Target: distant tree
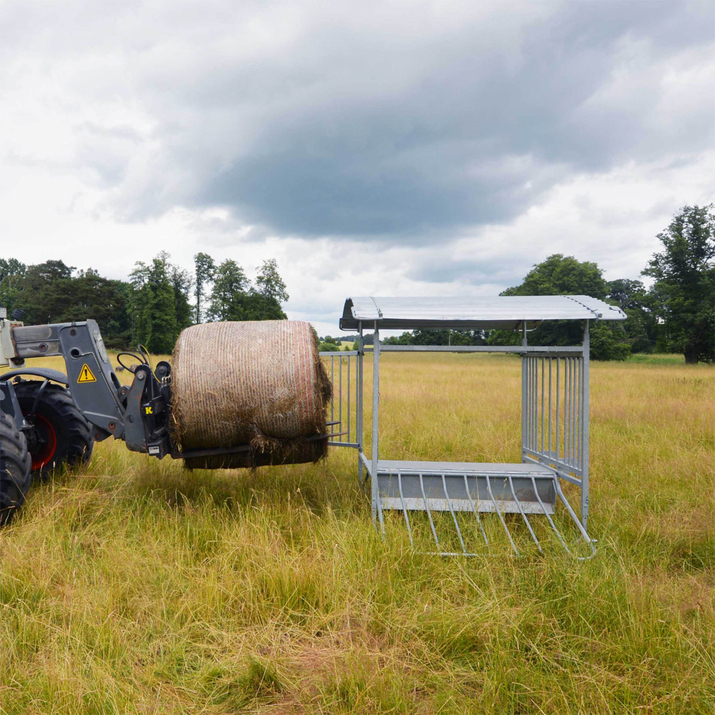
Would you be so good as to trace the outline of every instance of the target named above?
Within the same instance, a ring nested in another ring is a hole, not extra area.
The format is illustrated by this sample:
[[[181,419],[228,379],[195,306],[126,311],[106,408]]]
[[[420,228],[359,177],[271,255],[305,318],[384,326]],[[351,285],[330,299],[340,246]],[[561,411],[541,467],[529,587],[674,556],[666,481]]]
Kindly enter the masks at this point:
[[[654,351],[658,339],[659,327],[653,307],[653,299],[641,281],[629,279],[618,279],[607,283],[607,301],[616,304],[628,315],[628,319],[623,323],[623,330],[633,353],[650,353]]]
[[[275,299],[279,303],[283,303],[288,301],[289,297],[286,291],[286,286],[278,272],[276,259],[269,259],[264,261],[258,273],[256,280],[257,288],[257,292],[267,297]]]
[[[227,259],[218,266],[215,273],[208,312],[210,319],[214,321],[240,321],[245,319],[246,300],[250,287],[250,283],[244,271],[236,261]]]
[[[39,264],[28,266],[18,285],[18,289],[15,295],[15,301],[18,307],[24,311],[23,321],[28,324],[41,324],[56,321],[63,312],[67,305],[67,298],[66,294],[67,282],[72,276],[74,268],[66,265],[60,260],[50,260]]]
[[[177,327],[175,293],[171,278],[171,270],[168,253],[162,252],[148,265],[138,261],[130,276],[133,289],[131,306],[134,319],[134,333],[135,341],[145,345],[151,353],[170,353],[173,349],[178,333]]]
[[[287,317],[281,307],[280,303],[274,297],[262,294],[253,290],[250,290],[244,301],[244,316],[243,320],[257,321],[262,320],[285,320]]]
[[[13,258],[4,259],[0,257],[0,304],[9,309],[8,315],[12,309],[18,307],[16,303],[18,293],[27,268],[25,264]]]
[[[341,350],[340,345],[336,339],[329,335],[326,335],[324,338],[320,339],[319,346],[319,350],[323,352],[337,352]]]
[[[128,305],[130,287],[126,282],[106,279],[92,268],[74,274],[76,270],[60,261],[51,261],[27,267],[15,259],[0,260],[0,301],[8,307],[22,309],[24,323],[66,322],[93,319],[98,323],[106,344],[112,347],[125,347],[129,341],[130,325]]]
[[[412,331],[407,331],[398,336],[390,336],[382,340],[382,344],[391,345],[411,345],[416,344],[414,335]]]
[[[77,276],[57,281],[56,288],[65,297],[59,313],[52,317],[52,321],[65,322],[92,319],[98,323],[105,343],[108,347],[123,348],[129,346],[131,335],[131,324],[129,312],[130,285],[126,282],[104,278],[95,270],[90,268],[85,271],[80,271]]]
[[[541,263],[535,265],[531,271],[526,275],[522,284],[505,290],[501,295],[545,295],[582,294],[605,300],[607,292],[607,284],[602,276],[602,272],[594,262],[581,262],[571,256],[565,257],[561,254],[553,254]]]
[[[284,290],[285,286],[275,271],[275,261],[264,262],[264,269],[258,280],[263,276],[262,291],[254,288],[241,267],[235,261],[228,259],[220,264],[215,272],[208,313],[210,319],[216,321],[241,321],[282,320],[286,318],[277,296],[288,298]]]
[[[204,317],[203,306],[206,294],[206,290],[209,283],[213,280],[216,269],[215,262],[211,256],[203,252],[199,252],[194,256],[195,272],[195,289],[194,293],[195,299],[195,323],[201,323]]]
[[[603,278],[601,269],[594,262],[581,262],[571,256],[565,257],[561,254],[554,254],[533,268],[526,276],[522,284],[505,290],[501,295],[510,296],[543,295],[586,295],[605,300],[609,286]],[[596,322],[591,328],[591,357],[597,360],[625,359],[631,351],[622,324],[611,325]],[[529,342],[538,345],[572,345],[582,342],[582,326],[579,321],[545,321],[529,335]],[[493,344],[518,344],[522,337],[513,331],[493,331],[488,340]]]
[[[168,264],[169,272],[174,294],[174,309],[177,331],[179,332],[192,324],[192,309],[189,303],[189,297],[193,281],[190,272],[172,264]]]
[[[674,217],[667,229],[657,236],[664,248],[663,252],[655,254],[642,273],[655,281],[651,291],[659,315],[664,322],[667,344],[669,348],[684,354],[686,363],[693,364],[700,361],[711,362],[715,359],[715,222],[714,205],[704,206],[685,206]]]

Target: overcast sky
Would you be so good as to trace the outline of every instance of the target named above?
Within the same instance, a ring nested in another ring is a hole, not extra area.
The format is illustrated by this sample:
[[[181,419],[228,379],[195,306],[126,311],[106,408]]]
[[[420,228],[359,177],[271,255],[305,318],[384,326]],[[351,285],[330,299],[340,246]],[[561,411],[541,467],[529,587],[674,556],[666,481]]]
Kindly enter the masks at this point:
[[[337,332],[337,318],[347,295],[493,295],[520,281],[533,264],[556,252],[599,263],[607,278],[636,277],[658,245],[655,236],[681,206],[715,201],[715,1],[647,0],[398,1],[222,0],[181,1],[0,0],[0,253],[32,264],[53,258],[115,278],[125,278],[137,260],[147,261],[163,249],[187,269],[198,250],[240,262],[250,275],[265,258],[276,258],[290,294],[288,317],[313,321],[321,334]]]

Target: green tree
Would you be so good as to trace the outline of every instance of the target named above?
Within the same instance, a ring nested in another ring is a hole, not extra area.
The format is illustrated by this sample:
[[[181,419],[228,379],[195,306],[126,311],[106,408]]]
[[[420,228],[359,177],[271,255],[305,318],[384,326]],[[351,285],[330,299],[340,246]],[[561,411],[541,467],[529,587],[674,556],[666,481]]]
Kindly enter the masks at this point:
[[[505,290],[501,295],[512,296],[543,295],[586,295],[605,300],[609,286],[603,278],[601,269],[594,262],[581,262],[571,256],[565,257],[561,254],[554,254],[533,268],[526,276],[522,284]],[[630,351],[623,326],[597,323],[591,326],[591,357],[597,360],[626,359]],[[581,321],[545,321],[528,336],[531,344],[551,345],[571,345],[581,343],[583,335]],[[522,338],[517,333],[505,331],[493,331],[488,341],[493,344],[518,344]]]
[[[693,364],[700,361],[711,362],[715,359],[715,222],[714,205],[704,206],[685,206],[674,217],[667,229],[657,236],[665,250],[654,255],[642,274],[654,278],[652,293],[660,317],[663,321],[667,344],[670,349],[684,354],[686,363]]]
[[[51,261],[27,267],[14,259],[0,260],[0,301],[23,310],[23,321],[27,324],[66,322],[93,319],[97,321],[106,343],[111,347],[126,347],[130,336],[130,322],[128,308],[130,286],[126,282],[106,279],[91,267],[74,275],[75,269],[67,266],[61,261]]]
[[[262,291],[254,289],[242,268],[235,261],[228,259],[220,264],[215,273],[208,314],[212,321],[242,321],[281,320],[287,318],[276,296],[287,296],[284,285],[277,273],[271,273],[275,268],[275,261],[268,261],[263,265],[269,264],[270,271],[259,274],[259,281],[263,275]],[[270,281],[266,276],[270,275]]]
[[[131,324],[128,310],[130,287],[127,283],[102,277],[96,270],[90,268],[74,277],[62,279],[56,282],[55,288],[64,298],[59,312],[51,317],[53,322],[66,322],[93,319],[98,323],[107,347],[124,348],[130,344]]]
[[[227,259],[220,264],[216,270],[210,300],[208,313],[211,320],[216,321],[240,321],[245,320],[246,304],[250,283],[241,266],[235,260]]]
[[[9,309],[8,314],[17,306],[16,302],[21,283],[26,271],[26,265],[13,258],[4,259],[0,257],[0,305]]]
[[[57,322],[67,305],[67,298],[66,293],[68,280],[71,279],[74,267],[67,266],[60,260],[51,260],[38,264],[28,266],[18,285],[18,289],[15,295],[16,305],[24,311],[23,320],[26,324],[40,324],[52,322]]]
[[[656,316],[653,310],[653,299],[641,281],[629,279],[618,279],[608,282],[607,300],[617,305],[627,314],[628,318],[622,325],[627,340],[633,353],[653,353],[658,339],[659,327]]]
[[[245,299],[244,306],[244,320],[249,320],[253,321],[262,320],[285,320],[287,317],[281,307],[279,302],[274,298],[251,290]]]
[[[206,290],[208,285],[213,279],[215,274],[216,268],[214,260],[211,256],[203,252],[199,252],[194,256],[195,272],[194,292],[195,300],[195,323],[200,324],[205,316],[202,308],[206,295]]]
[[[541,263],[535,265],[531,271],[526,275],[522,284],[505,290],[502,295],[524,296],[529,295],[551,295],[578,294],[587,295],[600,299],[605,299],[607,292],[607,284],[602,276],[602,272],[594,262],[581,262],[571,256],[565,257],[561,254],[553,254]]]
[[[175,265],[169,265],[170,277],[174,294],[174,309],[177,333],[192,324],[192,309],[189,303],[189,297],[193,281],[191,274],[187,271]]]
[[[134,335],[136,342],[143,344],[153,353],[168,353],[172,351],[178,334],[176,315],[176,307],[174,287],[171,280],[171,268],[168,254],[162,252],[148,265],[138,261],[134,270],[131,274],[131,282],[133,287],[132,300],[132,310],[134,318]]]
[[[336,352],[340,351],[340,346],[336,340],[336,339],[329,335],[326,335],[324,339],[319,343],[319,350],[323,352]]]
[[[256,281],[257,287],[257,292],[267,297],[275,299],[279,303],[288,302],[289,296],[286,291],[286,286],[278,272],[276,259],[270,259],[264,261],[258,273]]]
[[[707,206],[684,206],[674,217],[667,229],[656,236],[663,245],[663,252],[655,254],[642,274],[655,279],[651,292],[659,315],[662,320],[668,349],[683,353],[686,364],[715,361],[715,214],[711,203]]]

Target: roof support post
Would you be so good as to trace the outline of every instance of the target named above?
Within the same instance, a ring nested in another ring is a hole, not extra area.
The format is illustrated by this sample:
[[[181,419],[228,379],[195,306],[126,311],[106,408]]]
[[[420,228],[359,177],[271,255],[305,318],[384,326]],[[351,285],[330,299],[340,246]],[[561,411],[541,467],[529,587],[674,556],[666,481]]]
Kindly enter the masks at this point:
[[[372,501],[372,517],[374,522],[379,516],[382,527],[382,514],[378,503],[379,499],[378,476],[379,441],[378,429],[379,423],[379,377],[380,343],[378,321],[374,321],[373,349],[373,395],[372,428],[371,473]]]
[[[363,388],[363,372],[364,342],[362,322],[360,321],[359,326],[358,351],[356,377],[356,433],[358,468],[358,473],[359,483],[363,486],[363,464],[362,455],[364,450],[363,437],[363,405],[364,401]]]
[[[528,365],[528,358],[527,353],[522,353],[522,392],[521,415],[522,443],[522,462],[527,462],[525,451],[527,444],[527,414],[528,392],[528,381],[527,377]],[[522,347],[527,347],[527,335],[526,320],[523,324]]]
[[[589,504],[589,393],[590,379],[589,375],[590,367],[590,336],[589,332],[590,320],[586,320],[583,339],[583,360],[581,374],[581,391],[582,395],[581,404],[582,413],[581,418],[581,467],[582,471],[581,484],[581,520],[583,527],[587,529],[587,524]]]

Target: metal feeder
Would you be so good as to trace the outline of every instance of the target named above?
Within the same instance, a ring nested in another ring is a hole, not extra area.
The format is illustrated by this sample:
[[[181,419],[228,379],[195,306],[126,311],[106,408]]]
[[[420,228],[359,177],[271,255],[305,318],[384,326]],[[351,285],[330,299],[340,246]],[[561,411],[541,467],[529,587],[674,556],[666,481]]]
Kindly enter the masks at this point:
[[[322,354],[329,360],[335,395],[331,411],[332,445],[357,449],[359,478],[370,478],[373,518],[384,534],[384,512],[401,511],[412,543],[416,511],[426,515],[438,555],[474,555],[466,543],[458,515],[462,512],[473,512],[487,546],[489,542],[480,514],[496,513],[515,553],[519,553],[505,514],[519,514],[540,551],[542,546],[528,517],[541,514],[565,549],[570,550],[554,516],[559,501],[582,539],[595,551],[587,530],[589,499],[589,326],[595,320],[625,320],[624,311],[589,296],[554,296],[449,298],[347,298],[339,328],[360,334],[358,351]],[[522,359],[522,463],[476,463],[387,460],[380,457],[379,430],[379,377],[381,352],[495,352],[520,354]],[[508,329],[521,332],[521,345],[481,346],[437,346],[381,345],[380,329],[417,329]],[[575,346],[529,346],[527,333],[544,320],[583,321],[583,343]],[[374,330],[372,437],[370,457],[363,452],[363,362],[366,352],[363,333],[367,329]],[[443,548],[435,524],[440,512],[449,513],[458,538],[458,550]],[[580,492],[580,518],[569,503],[561,487],[561,481],[575,485]],[[356,420],[350,420],[354,403]]]

